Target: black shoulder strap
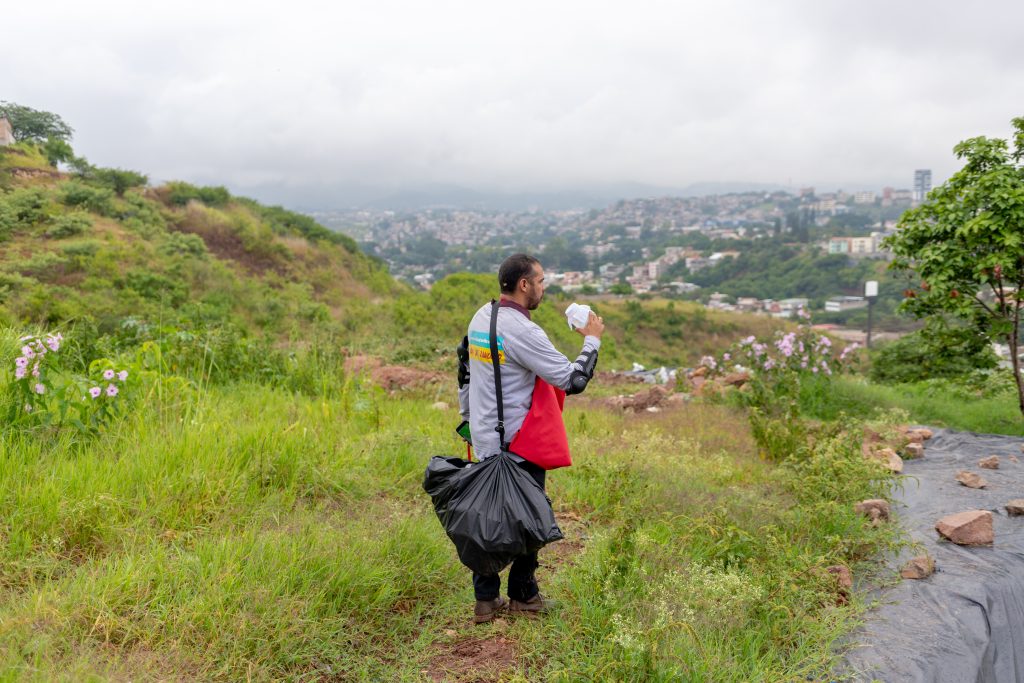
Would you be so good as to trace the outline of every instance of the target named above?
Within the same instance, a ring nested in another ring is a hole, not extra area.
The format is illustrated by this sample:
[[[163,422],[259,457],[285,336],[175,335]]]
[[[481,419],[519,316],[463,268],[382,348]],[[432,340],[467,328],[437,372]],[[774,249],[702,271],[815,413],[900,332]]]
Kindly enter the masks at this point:
[[[497,318],[499,307],[499,301],[492,300],[492,306],[490,322],[490,348],[494,379],[498,422],[495,429],[499,435],[501,451],[508,451],[508,444],[506,443],[503,416],[503,404],[499,355],[497,340]]]

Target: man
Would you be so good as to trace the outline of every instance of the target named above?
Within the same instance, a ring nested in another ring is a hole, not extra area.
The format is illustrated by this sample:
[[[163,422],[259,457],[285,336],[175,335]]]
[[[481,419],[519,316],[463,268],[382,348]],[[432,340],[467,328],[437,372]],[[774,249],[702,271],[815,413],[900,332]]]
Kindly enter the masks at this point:
[[[545,285],[543,268],[536,258],[523,254],[516,254],[507,258],[499,268],[500,298],[496,331],[500,369],[506,444],[511,442],[520,429],[531,406],[536,376],[571,395],[582,392],[593,375],[604,327],[603,320],[592,312],[586,325],[576,330],[584,337],[582,351],[573,363],[556,350],[543,330],[531,320],[531,311],[536,310],[543,298]],[[470,323],[467,336],[460,351],[460,411],[464,420],[469,420],[474,454],[479,460],[498,454],[501,449],[493,369],[490,350],[490,322],[492,307],[489,303],[479,309]],[[540,594],[534,574],[538,565],[536,552],[513,560],[508,577],[508,602],[500,596],[500,576],[473,575],[476,602],[474,622],[489,622],[500,610],[522,613],[545,612],[545,602]],[[546,471],[529,462],[514,456],[543,489]]]

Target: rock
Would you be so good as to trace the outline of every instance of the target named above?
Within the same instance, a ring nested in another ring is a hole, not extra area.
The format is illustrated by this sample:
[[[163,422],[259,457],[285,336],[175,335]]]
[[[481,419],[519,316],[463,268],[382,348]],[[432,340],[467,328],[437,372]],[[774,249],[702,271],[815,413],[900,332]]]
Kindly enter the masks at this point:
[[[431,407],[436,410],[447,411],[449,407],[448,403],[441,401],[433,403]]]
[[[934,573],[934,560],[926,555],[922,555],[914,558],[907,562],[901,570],[900,574],[902,578],[909,579],[924,579]]]
[[[870,457],[880,462],[885,467],[894,473],[901,474],[903,467],[903,462],[899,455],[891,448],[883,448],[872,451]]]
[[[849,602],[849,592],[852,588],[853,584],[851,571],[846,565],[834,565],[826,568],[826,571],[835,577],[835,583],[837,591],[837,604],[844,605]]]
[[[956,476],[956,480],[963,485],[969,488],[978,489],[987,487],[988,483],[980,475],[967,471],[960,471]]]
[[[670,404],[680,404],[685,403],[691,400],[691,396],[689,394],[677,392],[670,395],[666,401]]]
[[[1010,455],[1008,458],[1011,462],[1015,463],[1019,463],[1019,459],[1015,456],[1014,455]]]
[[[1013,516],[1017,516],[1024,515],[1024,499],[1015,499],[1008,502],[1005,506],[1008,515]]]
[[[921,443],[915,442],[910,442],[903,449],[905,457],[912,459],[920,458],[924,456],[924,447]]]
[[[691,382],[695,390],[698,392],[707,380],[702,376],[694,376],[691,378]]]
[[[727,386],[731,386],[740,387],[749,382],[750,380],[750,374],[742,370],[741,372],[734,372],[725,376],[722,381]]]
[[[690,378],[704,377],[708,371],[708,368],[705,366],[700,366],[694,370],[689,374]]]
[[[890,507],[888,502],[883,499],[868,499],[854,505],[855,512],[866,515],[872,521],[889,519],[890,513]]]
[[[999,458],[997,455],[993,455],[979,460],[978,465],[979,467],[989,469],[999,469]]]
[[[968,510],[944,517],[936,523],[935,528],[942,536],[959,545],[984,545],[993,543],[994,537],[992,517],[992,513],[988,511],[976,510]]]
[[[652,413],[656,413],[661,412],[661,408],[657,406],[650,406],[646,408],[646,412]]]
[[[930,430],[925,428],[918,428],[902,427],[900,431],[907,440],[912,443],[921,443],[932,438],[934,433]]]

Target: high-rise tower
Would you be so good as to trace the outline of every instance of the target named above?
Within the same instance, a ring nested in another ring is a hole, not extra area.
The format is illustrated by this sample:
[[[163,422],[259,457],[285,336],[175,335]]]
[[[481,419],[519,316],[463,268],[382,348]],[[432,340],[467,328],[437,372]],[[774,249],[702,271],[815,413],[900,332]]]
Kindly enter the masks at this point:
[[[917,169],[914,174],[913,199],[914,203],[920,203],[924,201],[931,188],[931,169]]]

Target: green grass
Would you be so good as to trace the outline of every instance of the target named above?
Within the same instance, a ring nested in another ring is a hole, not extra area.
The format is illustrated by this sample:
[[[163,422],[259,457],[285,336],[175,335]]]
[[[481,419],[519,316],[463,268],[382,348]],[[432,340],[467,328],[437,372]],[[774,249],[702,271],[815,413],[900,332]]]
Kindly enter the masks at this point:
[[[910,422],[967,431],[1024,436],[1024,421],[1017,406],[1017,394],[1004,388],[993,391],[967,389],[952,382],[935,380],[913,384],[893,385],[876,384],[861,376],[842,376],[830,382],[805,382],[801,395],[801,407],[809,416],[825,420],[834,420],[841,414],[870,419],[880,412],[904,411]]]
[[[457,416],[429,408],[435,396],[384,397],[372,391],[329,401],[250,383],[205,389],[186,405],[149,404],[94,439],[45,429],[4,433],[0,455],[0,680],[424,680],[445,670],[437,659],[459,642],[503,636],[515,655],[493,675],[509,680],[784,680],[828,671],[833,641],[854,622],[857,608],[835,608],[823,566],[865,561],[890,532],[870,528],[851,512],[851,502],[884,491],[885,480],[840,440],[799,464],[777,466],[758,459],[743,416],[724,406],[692,405],[662,414],[625,417],[582,405],[566,414],[577,464],[550,474],[549,492],[570,534],[568,540],[542,552],[544,589],[565,605],[553,617],[474,627],[469,622],[472,597],[468,571],[460,565],[419,485],[429,454],[459,452],[452,429]],[[476,673],[448,662],[449,680],[470,680]]]

